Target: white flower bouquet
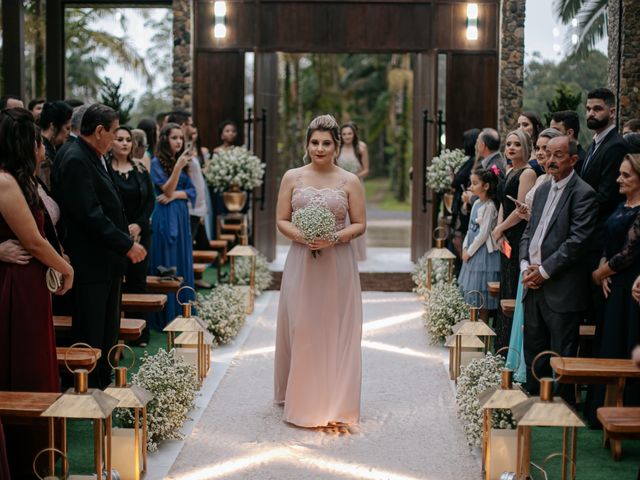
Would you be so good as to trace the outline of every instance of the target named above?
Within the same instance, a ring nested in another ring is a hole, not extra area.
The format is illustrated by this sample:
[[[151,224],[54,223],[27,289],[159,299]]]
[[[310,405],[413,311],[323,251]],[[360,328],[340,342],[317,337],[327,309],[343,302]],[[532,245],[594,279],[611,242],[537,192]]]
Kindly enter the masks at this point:
[[[212,158],[205,166],[203,173],[207,181],[216,191],[221,192],[233,186],[245,190],[250,190],[261,185],[263,180],[264,167],[259,158],[243,147],[233,147],[214,154]]]
[[[198,294],[196,304],[198,316],[206,322],[208,329],[214,337],[214,345],[220,345],[230,343],[237,335],[244,324],[246,317],[246,304],[245,291],[226,284],[219,284],[210,293],[205,296]]]
[[[504,357],[489,353],[480,359],[473,359],[467,367],[462,367],[461,374],[458,380],[458,386],[456,396],[458,418],[462,421],[467,440],[470,445],[480,446],[482,437],[482,412],[479,401],[479,395],[487,389],[499,387],[501,382],[501,371],[504,366]],[[512,429],[516,427],[510,410],[494,410],[491,421],[493,428],[504,429]]]
[[[155,355],[146,354],[142,357],[140,369],[132,377],[132,383],[151,392],[154,398],[147,405],[148,433],[147,447],[148,451],[156,451],[160,442],[167,439],[181,439],[182,435],[179,431],[187,417],[188,412],[193,407],[195,398],[199,388],[199,384],[196,367],[187,363],[172,350],[168,352],[161,348]],[[133,426],[133,413],[129,410],[118,409],[117,417],[126,425]]]
[[[297,210],[292,215],[292,223],[300,232],[303,238],[307,242],[311,242],[315,240],[332,240],[336,234],[335,221],[335,216],[325,205],[312,203],[305,207]],[[314,258],[322,252],[313,250],[311,253]]]
[[[433,158],[431,165],[427,167],[427,185],[438,193],[443,193],[450,190],[453,178],[455,174],[468,158],[461,149],[450,150],[446,149],[442,154]]]
[[[357,159],[353,158],[348,158],[339,162],[339,166],[343,169],[351,173],[357,174],[362,168],[362,167]]]
[[[425,311],[423,317],[425,325],[431,336],[433,343],[443,343],[447,336],[452,335],[452,327],[461,320],[468,316],[469,306],[465,302],[459,287],[456,283],[440,282],[433,286],[431,291],[427,292],[424,304]]]
[[[272,279],[272,274],[269,269],[267,259],[262,254],[258,253],[256,260],[255,285],[256,295],[260,295],[262,291],[266,290],[271,285]],[[249,285],[250,281],[251,265],[251,259],[246,257],[238,257],[235,262],[234,268],[235,270],[235,278],[238,285]]]
[[[412,279],[415,284],[414,291],[425,299],[429,291],[426,289],[427,265],[427,255],[425,254],[414,264],[414,268],[411,274]],[[448,262],[444,259],[436,259],[432,261],[431,282],[432,286],[442,282],[448,282]]]

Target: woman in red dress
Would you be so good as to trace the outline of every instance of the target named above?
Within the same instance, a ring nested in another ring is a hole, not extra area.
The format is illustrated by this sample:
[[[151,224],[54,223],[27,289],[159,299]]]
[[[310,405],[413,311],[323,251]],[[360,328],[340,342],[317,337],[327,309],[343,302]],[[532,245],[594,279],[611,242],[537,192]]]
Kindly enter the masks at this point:
[[[44,236],[44,208],[38,194],[35,175],[37,142],[35,125],[31,113],[23,108],[3,110],[0,114],[0,242],[10,239],[16,239],[33,258],[25,265],[10,263],[0,263],[0,391],[58,392],[60,388],[55,347],[55,340],[51,308],[51,297],[46,284],[45,275],[48,266],[62,274],[62,286],[57,293],[63,294],[71,287],[73,280],[73,269],[54,249]],[[18,477],[28,472],[37,448],[47,441],[40,436],[40,430],[9,425],[5,421],[4,426],[8,456],[12,475]]]

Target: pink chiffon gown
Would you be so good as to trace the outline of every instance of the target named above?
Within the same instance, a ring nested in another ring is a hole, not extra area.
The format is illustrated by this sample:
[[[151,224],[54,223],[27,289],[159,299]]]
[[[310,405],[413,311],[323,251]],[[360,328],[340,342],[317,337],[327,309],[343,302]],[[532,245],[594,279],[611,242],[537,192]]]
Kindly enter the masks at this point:
[[[363,234],[351,242],[355,257],[358,262],[365,261],[367,257],[367,246],[366,235]],[[343,149],[337,159],[337,165],[344,169],[347,163],[360,164],[353,150],[354,149],[349,150]],[[346,224],[349,225],[349,220],[347,216]],[[362,169],[361,165],[358,174]]]
[[[300,243],[292,242],[283,272],[277,322],[275,363],[275,402],[284,404],[284,421],[303,427],[326,426],[329,422],[358,423],[360,413],[361,378],[362,296],[357,265],[351,244],[343,244],[324,249],[320,255],[313,259],[310,249]],[[322,202],[335,214],[337,231],[344,228],[348,210],[348,195],[343,189],[346,179],[335,188],[318,189],[303,185],[301,175],[292,194],[292,208],[294,212],[312,202]]]

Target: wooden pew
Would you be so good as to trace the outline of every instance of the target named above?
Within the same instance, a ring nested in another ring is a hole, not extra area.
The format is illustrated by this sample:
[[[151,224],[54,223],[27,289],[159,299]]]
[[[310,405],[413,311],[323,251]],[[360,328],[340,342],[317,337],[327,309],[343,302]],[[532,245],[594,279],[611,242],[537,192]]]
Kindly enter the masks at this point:
[[[502,299],[500,302],[501,307],[504,314],[509,317],[513,317],[513,316],[515,309],[515,304],[516,300],[514,299]]]
[[[597,415],[598,419],[602,424],[605,435],[605,447],[610,447],[614,461],[619,461],[622,453],[622,447],[621,440],[626,439],[640,439],[640,407],[600,407],[597,411]]]
[[[65,355],[67,359],[67,363],[72,370],[79,368],[84,368],[90,370],[94,365],[97,359],[100,359],[101,355],[100,349],[93,348],[89,349],[85,347],[77,347],[72,349],[68,347],[56,347],[57,360],[59,368],[66,369],[65,360]]]
[[[146,325],[146,321],[142,319],[121,318],[119,336],[119,340],[135,340],[139,338]],[[72,316],[53,316],[53,321],[56,332],[70,332],[72,328]]]
[[[221,264],[220,255],[218,251],[212,250],[193,250],[193,257],[194,263],[212,264],[214,263],[216,264],[218,281],[220,281],[221,269]],[[196,273],[195,268],[193,273]]]
[[[500,293],[500,283],[499,281],[497,282],[487,282],[488,290],[489,295],[495,298],[498,298]]]
[[[122,295],[121,310],[125,312],[154,312],[161,311],[165,306],[167,299],[167,295],[163,294],[142,294],[124,293]]]
[[[194,263],[193,266],[194,273],[196,276],[196,278],[200,278],[206,269],[208,264],[204,263]],[[200,277],[197,276],[199,275]]]
[[[227,261],[226,255],[228,250],[228,246],[229,242],[223,239],[218,239],[216,240],[210,240],[209,244],[211,248],[219,252],[220,258],[220,263],[223,264]]]
[[[149,275],[146,279],[146,284],[148,293],[175,294],[181,286],[183,281],[183,277],[176,277],[179,279],[166,279],[162,277]]]

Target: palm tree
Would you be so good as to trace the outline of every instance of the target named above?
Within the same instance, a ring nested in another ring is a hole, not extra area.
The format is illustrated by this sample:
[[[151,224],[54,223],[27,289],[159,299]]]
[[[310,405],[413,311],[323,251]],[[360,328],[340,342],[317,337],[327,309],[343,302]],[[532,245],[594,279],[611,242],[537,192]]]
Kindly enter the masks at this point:
[[[577,19],[577,25],[575,33],[577,36],[577,42],[571,44],[570,53],[573,54],[584,55],[590,50],[602,39],[607,35],[607,12],[608,0],[554,0],[554,12],[557,18],[565,25],[572,24],[573,20]]]

